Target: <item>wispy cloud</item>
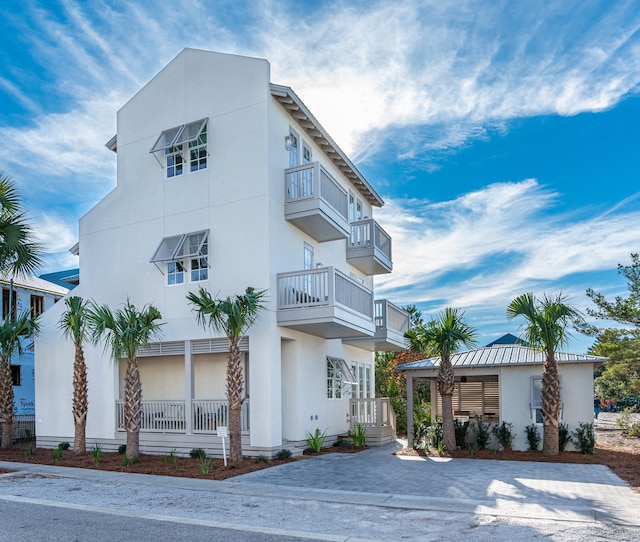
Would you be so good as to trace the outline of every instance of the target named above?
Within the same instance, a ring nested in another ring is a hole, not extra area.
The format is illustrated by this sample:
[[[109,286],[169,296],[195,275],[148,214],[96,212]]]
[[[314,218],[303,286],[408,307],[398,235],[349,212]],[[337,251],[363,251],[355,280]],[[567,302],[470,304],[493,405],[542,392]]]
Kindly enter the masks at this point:
[[[510,299],[524,291],[567,290],[567,285],[575,282],[576,274],[615,269],[617,263],[628,260],[629,247],[640,245],[639,211],[603,213],[593,209],[590,215],[549,211],[561,197],[530,179],[517,183],[495,184],[444,203],[415,200],[392,200],[376,215],[393,238],[394,270],[392,275],[379,277],[377,282],[380,295],[390,295],[404,303],[421,303],[436,308],[448,305],[467,307],[505,306]],[[584,289],[575,289],[574,294],[584,296]]]

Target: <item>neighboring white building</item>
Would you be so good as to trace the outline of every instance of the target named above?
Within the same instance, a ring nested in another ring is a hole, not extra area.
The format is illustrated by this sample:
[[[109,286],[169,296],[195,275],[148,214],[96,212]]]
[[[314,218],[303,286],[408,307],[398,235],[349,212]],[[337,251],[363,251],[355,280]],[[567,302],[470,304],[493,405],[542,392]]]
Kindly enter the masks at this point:
[[[451,362],[455,371],[456,386],[453,396],[454,417],[462,421],[471,421],[479,415],[492,424],[498,424],[504,421],[512,424],[514,436],[513,449],[519,451],[527,450],[528,446],[524,427],[534,423],[539,425],[541,438],[543,433],[541,407],[542,374],[545,355],[543,351],[518,344],[503,344],[497,343],[491,346],[451,355]],[[561,421],[567,424],[571,432],[582,422],[593,423],[593,369],[605,362],[606,358],[596,356],[556,352],[560,376],[562,409]],[[436,379],[441,358],[435,357],[398,366],[397,370],[405,372],[407,380],[408,410],[408,427],[413,428],[413,403],[411,399],[416,381],[427,380],[431,383],[431,408],[432,420],[442,416],[442,401],[437,389]]]
[[[200,328],[184,296],[205,286],[215,297],[242,293],[247,286],[268,290],[268,309],[242,342],[247,397],[243,411],[243,451],[247,454],[272,454],[283,448],[303,450],[307,433],[318,428],[332,437],[345,433],[355,419],[371,424],[370,443],[392,438],[392,414],[386,401],[374,400],[374,350],[401,350],[409,323],[408,315],[386,300],[374,300],[372,275],[392,272],[391,239],[372,217],[372,210],[384,202],[290,88],[271,84],[268,61],[186,48],[118,111],[117,134],[106,145],[117,154],[117,187],[80,219],[78,248],[82,280],[72,293],[115,308],[129,298],[137,307],[152,302],[163,314],[163,340],[140,353],[144,408],[141,449],[145,452],[200,447],[215,452],[221,448],[215,427],[226,424],[225,376],[228,341]],[[45,315],[42,332],[36,344],[37,434],[38,446],[54,446],[62,440],[71,441],[74,432],[71,414],[73,347],[56,328],[64,303]],[[89,384],[88,441],[112,448],[126,441],[122,425],[123,366],[112,363],[101,347],[85,346]]]
[[[0,285],[2,289],[2,321],[9,316],[12,306],[14,314],[18,314],[26,310],[31,310],[32,316],[39,316],[49,309],[68,292],[68,289],[36,277],[25,275],[20,275],[13,278],[5,274],[0,276]],[[34,367],[33,338],[22,340],[23,353],[19,356],[16,351],[11,360],[11,372],[13,384],[15,410],[15,414],[21,416],[35,414]]]

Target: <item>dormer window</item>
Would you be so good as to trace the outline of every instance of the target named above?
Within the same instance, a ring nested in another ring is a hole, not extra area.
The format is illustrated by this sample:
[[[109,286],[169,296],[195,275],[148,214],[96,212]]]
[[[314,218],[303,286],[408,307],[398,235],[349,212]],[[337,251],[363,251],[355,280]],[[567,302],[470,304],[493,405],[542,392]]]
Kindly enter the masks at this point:
[[[207,127],[208,119],[207,118],[171,128],[162,132],[150,150],[165,169],[167,179],[182,175],[185,171],[185,165],[189,164],[187,171],[194,172],[207,168]],[[156,153],[164,153],[164,163],[160,162]]]
[[[164,238],[155,252],[151,260],[167,278],[167,285],[185,284],[187,276],[191,282],[208,280],[208,230]]]

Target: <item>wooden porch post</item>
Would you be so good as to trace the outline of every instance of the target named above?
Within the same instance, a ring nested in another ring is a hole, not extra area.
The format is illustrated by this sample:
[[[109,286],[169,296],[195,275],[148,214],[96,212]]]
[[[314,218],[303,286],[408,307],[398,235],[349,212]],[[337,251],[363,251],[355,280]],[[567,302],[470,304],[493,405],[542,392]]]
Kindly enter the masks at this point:
[[[193,418],[192,414],[193,386],[193,363],[192,344],[191,340],[185,340],[185,347],[184,369],[185,373],[185,431],[187,435],[193,434]]]
[[[407,400],[407,433],[408,447],[413,447],[414,431],[414,407],[413,394],[414,396],[413,387],[413,376],[411,375],[411,371],[406,371]]]

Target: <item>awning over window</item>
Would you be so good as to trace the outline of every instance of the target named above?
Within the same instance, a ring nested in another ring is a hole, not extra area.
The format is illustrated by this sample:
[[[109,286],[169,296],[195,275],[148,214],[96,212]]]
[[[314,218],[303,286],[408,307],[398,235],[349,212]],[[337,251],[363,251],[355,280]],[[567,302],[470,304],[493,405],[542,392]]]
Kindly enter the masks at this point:
[[[164,238],[161,242],[150,261],[152,263],[157,263],[183,260],[188,258],[197,257],[206,257],[208,253],[207,247],[208,239],[208,231],[203,231]]]
[[[198,139],[208,122],[208,118],[204,118],[190,123],[171,128],[162,132],[152,147],[150,153],[162,151],[181,144],[189,143]]]

